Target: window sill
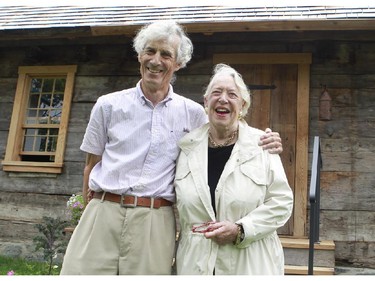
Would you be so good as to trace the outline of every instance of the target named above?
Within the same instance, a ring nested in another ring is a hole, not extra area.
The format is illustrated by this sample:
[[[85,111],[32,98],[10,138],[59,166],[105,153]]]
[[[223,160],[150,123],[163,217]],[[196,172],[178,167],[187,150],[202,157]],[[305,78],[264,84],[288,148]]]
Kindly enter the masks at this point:
[[[21,172],[42,173],[57,174],[61,174],[63,169],[63,163],[45,163],[41,162],[11,161],[3,161],[2,163],[3,167],[3,171],[8,172]]]

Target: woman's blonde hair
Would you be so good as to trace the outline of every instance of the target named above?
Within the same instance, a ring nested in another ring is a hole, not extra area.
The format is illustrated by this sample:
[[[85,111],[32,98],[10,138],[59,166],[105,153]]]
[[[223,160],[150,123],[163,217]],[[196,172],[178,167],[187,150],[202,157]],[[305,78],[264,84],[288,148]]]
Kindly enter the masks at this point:
[[[242,114],[243,118],[248,112],[251,103],[250,92],[243,79],[241,74],[236,71],[235,69],[228,65],[221,63],[215,66],[213,71],[213,75],[211,76],[210,81],[205,91],[204,97],[207,98],[210,93],[213,86],[214,79],[219,75],[226,74],[232,76],[236,85],[239,90],[241,96],[245,102],[245,103],[242,109]]]

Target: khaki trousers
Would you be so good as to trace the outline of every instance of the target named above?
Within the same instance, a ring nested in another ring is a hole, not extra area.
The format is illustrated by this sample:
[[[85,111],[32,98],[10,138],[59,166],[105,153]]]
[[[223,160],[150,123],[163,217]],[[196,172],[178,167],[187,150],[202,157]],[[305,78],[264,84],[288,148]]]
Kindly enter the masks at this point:
[[[92,199],[85,210],[78,225],[75,229],[69,242],[62,266],[61,275],[155,275],[159,274],[170,275],[171,271],[175,245],[175,218],[172,206],[155,209],[142,207],[130,208],[121,207],[119,203],[115,203],[98,199]]]

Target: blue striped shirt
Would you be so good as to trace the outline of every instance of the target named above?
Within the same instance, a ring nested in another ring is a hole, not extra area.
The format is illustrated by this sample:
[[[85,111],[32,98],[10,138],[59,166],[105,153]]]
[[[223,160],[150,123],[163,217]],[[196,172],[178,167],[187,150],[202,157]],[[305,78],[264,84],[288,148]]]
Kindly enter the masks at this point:
[[[80,149],[88,153],[102,156],[102,160],[96,164],[90,174],[89,181],[89,188],[95,191],[106,191],[118,194],[127,194],[151,197],[161,197],[174,202],[175,198],[173,183],[175,172],[175,166],[179,151],[177,141],[188,132],[208,122],[207,117],[201,105],[189,99],[174,93],[171,85],[167,97],[154,107],[152,103],[143,95],[139,81],[135,88],[112,93],[99,97],[92,110],[89,122]]]

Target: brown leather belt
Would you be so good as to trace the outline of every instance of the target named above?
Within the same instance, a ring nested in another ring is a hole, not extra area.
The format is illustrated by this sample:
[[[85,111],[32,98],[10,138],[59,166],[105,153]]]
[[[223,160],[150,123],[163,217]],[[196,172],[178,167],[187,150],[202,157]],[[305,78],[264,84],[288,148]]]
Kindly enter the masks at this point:
[[[142,207],[155,208],[157,209],[164,206],[172,206],[173,204],[172,202],[162,198],[140,197],[128,195],[119,195],[111,193],[105,192],[104,198],[103,198],[103,194],[104,192],[94,192],[93,197],[93,198],[102,199],[106,201],[112,201],[110,202],[121,203],[119,204],[123,207],[130,208],[138,207],[136,206]]]

